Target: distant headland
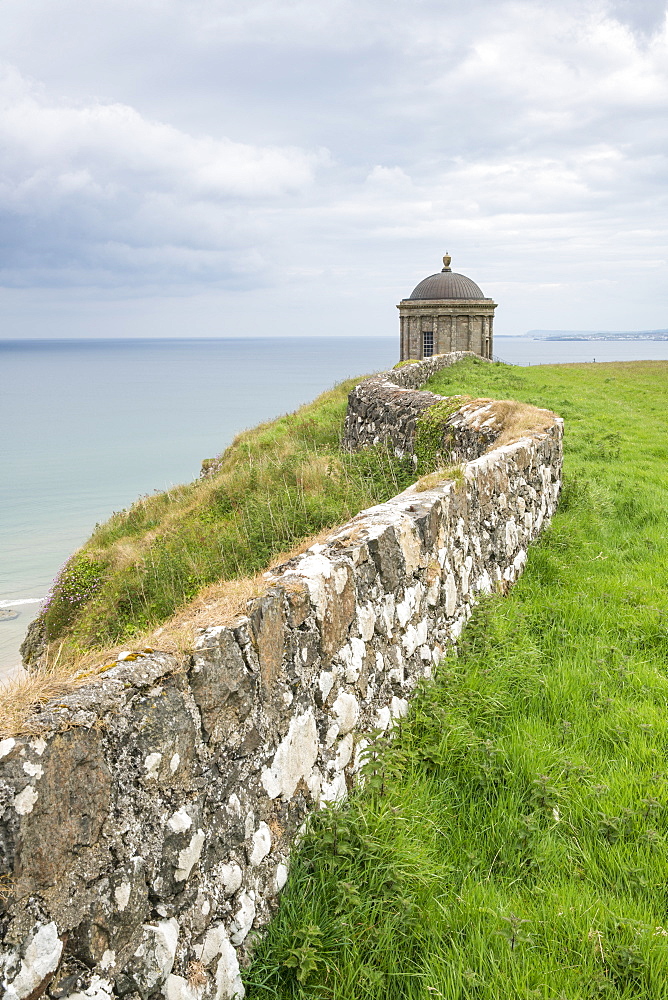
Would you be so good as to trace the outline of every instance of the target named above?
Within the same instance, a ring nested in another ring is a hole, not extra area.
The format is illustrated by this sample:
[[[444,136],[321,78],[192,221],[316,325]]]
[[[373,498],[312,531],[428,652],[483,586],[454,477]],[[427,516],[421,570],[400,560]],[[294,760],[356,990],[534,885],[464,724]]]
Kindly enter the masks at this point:
[[[658,329],[656,330],[630,331],[603,331],[533,330],[528,331],[523,336],[528,339],[552,341],[662,341],[668,340],[668,329]]]

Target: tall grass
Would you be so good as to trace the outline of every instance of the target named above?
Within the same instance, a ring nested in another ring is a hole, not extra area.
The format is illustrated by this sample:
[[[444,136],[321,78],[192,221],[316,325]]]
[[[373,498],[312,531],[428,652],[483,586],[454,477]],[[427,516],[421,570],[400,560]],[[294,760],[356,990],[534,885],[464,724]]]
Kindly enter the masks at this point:
[[[391,497],[414,479],[410,460],[400,461],[382,447],[355,455],[342,454],[339,448],[348,391],[356,380],[350,380],[297,411],[240,435],[222,457],[218,471],[210,477],[144,498],[97,527],[89,541],[69,560],[59,576],[40,619],[52,649],[64,644],[68,656],[130,640],[164,622],[180,607],[213,582],[255,575],[279,553],[294,547],[296,543],[344,521],[363,508]]]
[[[552,526],[531,551],[525,573],[508,598],[486,601],[465,629],[458,655],[445,658],[436,681],[424,687],[393,737],[379,739],[368,762],[365,787],[340,808],[320,812],[296,855],[278,914],[245,977],[251,1000],[314,998],[321,1000],[501,1000],[614,998],[657,1000],[668,996],[668,495],[668,363],[649,363],[512,368],[466,362],[440,373],[429,386],[438,392],[515,398],[552,409],[566,417],[565,487]]]

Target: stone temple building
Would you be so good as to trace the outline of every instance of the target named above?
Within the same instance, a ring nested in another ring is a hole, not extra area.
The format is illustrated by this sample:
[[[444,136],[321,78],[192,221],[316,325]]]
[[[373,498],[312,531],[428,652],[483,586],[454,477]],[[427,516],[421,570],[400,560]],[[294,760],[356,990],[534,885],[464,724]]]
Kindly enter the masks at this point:
[[[417,359],[454,351],[471,351],[491,359],[493,348],[493,319],[496,303],[485,297],[476,283],[466,276],[453,272],[450,267],[451,257],[445,254],[442,271],[427,277],[418,284],[408,298],[402,300],[397,307],[400,312],[400,360]]]

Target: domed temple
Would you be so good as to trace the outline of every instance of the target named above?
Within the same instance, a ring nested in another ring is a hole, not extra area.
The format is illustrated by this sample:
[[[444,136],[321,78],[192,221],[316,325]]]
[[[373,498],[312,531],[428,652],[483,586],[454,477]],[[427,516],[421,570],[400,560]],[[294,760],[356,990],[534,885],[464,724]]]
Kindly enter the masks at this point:
[[[496,303],[485,297],[476,283],[466,276],[451,271],[451,256],[446,254],[442,271],[427,277],[418,284],[408,298],[402,300],[397,307],[400,312],[400,360],[421,359],[437,354],[455,351],[471,351],[491,359],[493,347],[493,319]]]

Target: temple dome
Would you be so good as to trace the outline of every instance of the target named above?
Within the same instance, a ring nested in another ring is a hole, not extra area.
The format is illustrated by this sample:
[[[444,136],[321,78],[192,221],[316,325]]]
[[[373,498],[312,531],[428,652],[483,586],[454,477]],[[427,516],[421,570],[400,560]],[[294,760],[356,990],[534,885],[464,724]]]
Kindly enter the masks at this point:
[[[423,279],[415,288],[409,297],[412,300],[468,300],[485,299],[484,294],[476,283],[464,275],[452,272],[449,266],[451,258],[447,255],[443,258],[445,266],[442,271]]]

